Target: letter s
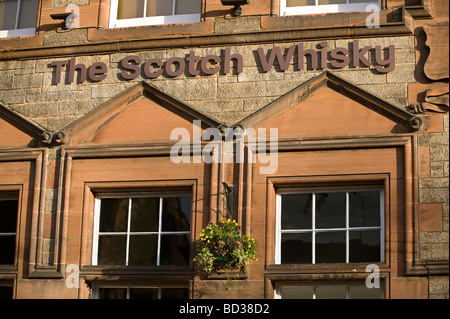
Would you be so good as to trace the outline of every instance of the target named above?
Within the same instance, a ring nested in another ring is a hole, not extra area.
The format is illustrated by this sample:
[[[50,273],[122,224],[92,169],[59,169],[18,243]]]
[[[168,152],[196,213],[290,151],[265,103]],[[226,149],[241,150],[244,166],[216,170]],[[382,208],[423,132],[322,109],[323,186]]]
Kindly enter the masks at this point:
[[[139,64],[141,63],[141,59],[137,56],[133,55],[131,55],[122,59],[120,63],[122,68],[126,70],[122,70],[120,74],[124,79],[128,80],[132,80],[136,78],[140,75],[140,68]],[[128,72],[128,71],[132,71],[133,72]]]

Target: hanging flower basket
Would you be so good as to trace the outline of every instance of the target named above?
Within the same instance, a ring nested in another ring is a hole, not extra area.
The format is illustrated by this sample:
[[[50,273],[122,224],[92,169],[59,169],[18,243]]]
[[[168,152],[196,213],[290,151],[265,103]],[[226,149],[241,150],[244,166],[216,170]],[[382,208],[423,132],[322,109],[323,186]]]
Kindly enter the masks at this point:
[[[202,267],[203,271],[209,274],[222,269],[243,269],[246,264],[256,259],[256,244],[255,239],[247,235],[242,235],[240,227],[236,221],[228,219],[227,221],[221,220],[216,224],[210,224],[203,229],[200,234],[200,241],[197,247],[197,252],[194,261]]]

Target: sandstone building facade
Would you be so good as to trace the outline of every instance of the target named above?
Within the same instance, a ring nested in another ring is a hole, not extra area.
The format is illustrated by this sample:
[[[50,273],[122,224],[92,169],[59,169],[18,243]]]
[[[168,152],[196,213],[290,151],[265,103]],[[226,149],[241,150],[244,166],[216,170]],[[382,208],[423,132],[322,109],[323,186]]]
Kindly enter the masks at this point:
[[[241,13],[220,0],[126,0],[0,0],[0,295],[5,298],[255,298],[448,298],[448,180],[449,176],[448,137],[448,0],[386,0],[362,1],[335,0],[242,0]],[[236,276],[230,291],[224,275],[203,273],[193,259],[202,228],[223,218],[234,220],[257,241],[257,259]],[[367,277],[377,275],[377,288],[367,288]],[[242,136],[254,131],[256,139]]]

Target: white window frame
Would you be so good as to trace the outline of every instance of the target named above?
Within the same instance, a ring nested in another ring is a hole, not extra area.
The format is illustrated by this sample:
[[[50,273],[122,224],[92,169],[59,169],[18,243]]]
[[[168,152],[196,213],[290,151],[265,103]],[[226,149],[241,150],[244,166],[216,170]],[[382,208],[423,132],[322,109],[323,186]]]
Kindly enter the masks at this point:
[[[127,235],[126,254],[126,258],[125,265],[116,265],[119,266],[128,266],[130,235],[158,235],[157,248],[157,264],[150,267],[161,267],[160,262],[161,235],[190,235],[192,228],[192,206],[191,209],[191,230],[187,231],[162,231],[162,217],[163,199],[169,197],[175,197],[192,196],[191,193],[180,192],[171,194],[153,193],[113,194],[102,194],[95,197],[94,227],[93,238],[92,263],[93,266],[98,266],[98,251],[99,235]],[[159,198],[159,223],[157,232],[130,232],[131,218],[131,202],[133,198],[141,198],[143,197],[152,197]],[[128,211],[127,232],[99,232],[100,220],[100,207],[102,199],[109,199],[124,198],[128,198]]]
[[[201,13],[191,14],[175,15],[176,0],[173,2],[172,15],[164,16],[144,17],[139,18],[121,19],[117,19],[119,0],[111,0],[110,17],[109,28],[119,28],[140,26],[155,25],[170,24],[179,23],[200,22]],[[147,0],[145,0],[144,11],[146,10]]]
[[[312,260],[311,264],[315,264],[315,234],[321,232],[346,231],[346,259],[345,263],[349,263],[349,231],[368,230],[380,230],[380,260],[376,263],[383,263],[385,259],[384,226],[384,191],[382,187],[359,187],[355,188],[351,187],[338,187],[336,188],[323,188],[301,189],[290,189],[280,190],[276,195],[276,224],[275,255],[275,264],[280,265],[281,263],[281,235],[284,233],[312,233]],[[342,228],[333,228],[315,229],[315,193],[323,193],[326,192],[346,192],[346,226]],[[380,226],[366,227],[349,227],[349,192],[366,191],[371,191],[375,190],[380,192]],[[286,194],[313,194],[312,207],[312,229],[297,229],[281,230],[281,196]]]
[[[364,282],[358,281],[344,281],[342,282],[331,282],[297,283],[276,283],[274,291],[274,299],[281,299],[281,288],[285,286],[304,286],[313,287],[313,299],[317,299],[316,296],[316,289],[319,287],[332,286],[336,287],[337,286],[346,286],[346,299],[350,299],[350,290],[349,292],[351,286],[360,286]],[[384,282],[383,280],[383,284],[378,288],[370,288],[373,289],[380,289],[381,294],[380,299],[385,299]]]
[[[116,289],[114,288],[121,289],[126,288],[127,292],[126,299],[130,299],[130,289],[136,288],[139,289],[158,289],[158,299],[162,299],[161,298],[162,289],[180,288],[185,289],[189,289],[189,285],[175,284],[154,285],[150,284],[130,284],[110,283],[112,284],[104,283],[93,283],[91,298],[94,299],[99,299],[99,290],[102,288],[109,288]]]
[[[24,36],[31,35],[35,34],[36,30],[36,28],[26,28],[18,29],[19,16],[20,10],[22,4],[22,0],[18,0],[18,2],[16,14],[15,25],[14,29],[6,30],[0,30],[0,38],[13,37]],[[36,20],[37,22],[37,18],[36,16]]]
[[[287,0],[280,0],[280,15],[284,16],[293,15],[319,14],[324,13],[352,12],[355,11],[366,11],[368,5],[376,5],[381,10],[381,0],[375,0],[371,2],[359,3],[349,3],[349,0],[346,0],[346,4],[319,5],[318,2],[320,0],[314,0],[316,1],[315,5],[290,7],[287,7]]]

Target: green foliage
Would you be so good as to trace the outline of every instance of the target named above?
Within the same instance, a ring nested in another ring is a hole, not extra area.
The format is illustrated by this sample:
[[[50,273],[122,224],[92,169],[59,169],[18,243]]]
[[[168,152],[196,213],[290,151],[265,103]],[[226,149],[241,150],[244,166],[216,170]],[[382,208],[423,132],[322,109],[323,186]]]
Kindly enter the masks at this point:
[[[242,269],[248,263],[256,259],[256,243],[255,239],[247,235],[242,235],[240,227],[236,221],[228,219],[226,222],[222,220],[215,224],[210,224],[200,232],[200,242],[197,248],[197,252],[194,261],[203,267],[203,271],[209,274],[220,268],[229,269],[237,268]]]

